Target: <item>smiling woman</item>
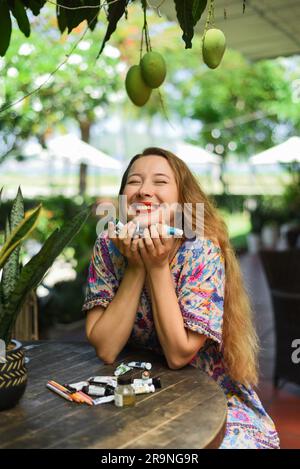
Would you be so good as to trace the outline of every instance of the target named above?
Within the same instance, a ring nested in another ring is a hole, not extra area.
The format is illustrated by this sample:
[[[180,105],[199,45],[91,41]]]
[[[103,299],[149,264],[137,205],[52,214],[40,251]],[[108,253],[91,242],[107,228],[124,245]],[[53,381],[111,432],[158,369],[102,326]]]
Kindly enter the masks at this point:
[[[257,382],[257,337],[253,326],[250,304],[244,288],[238,263],[229,241],[226,226],[215,208],[201,189],[193,175],[183,161],[171,152],[158,148],[149,148],[132,158],[122,178],[119,196],[126,196],[128,221],[117,235],[112,224],[96,240],[90,266],[86,297],[82,310],[87,311],[86,329],[88,338],[100,358],[108,363],[113,363],[120,352],[128,342],[162,353],[171,369],[177,369],[189,364],[206,372],[219,384],[227,398],[228,410],[226,433],[221,448],[279,448],[279,440],[273,422],[265,411],[253,387]],[[182,238],[168,237],[165,225],[165,213],[162,207],[168,206],[169,224],[174,227],[176,219],[176,207],[184,204],[191,206],[191,223],[196,235],[192,240],[185,234]],[[204,232],[198,229],[196,204],[204,204],[204,219],[200,225]],[[143,236],[134,236],[137,221],[144,227]],[[140,208],[138,212],[131,213],[132,206]]]

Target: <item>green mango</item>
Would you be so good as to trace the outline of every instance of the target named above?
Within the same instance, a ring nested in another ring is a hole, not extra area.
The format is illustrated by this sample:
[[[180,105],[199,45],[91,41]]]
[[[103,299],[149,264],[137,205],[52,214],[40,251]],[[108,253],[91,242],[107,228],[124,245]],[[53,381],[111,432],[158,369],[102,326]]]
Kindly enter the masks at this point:
[[[30,24],[27,16],[25,7],[21,0],[14,0],[13,5],[11,9],[13,16],[16,18],[19,28],[27,38],[30,36]]]
[[[166,64],[164,59],[162,55],[158,52],[150,51],[145,54],[141,60],[140,64],[141,68],[142,76],[145,83],[151,88],[158,88],[163,82],[166,76]]]
[[[10,42],[11,34],[12,30],[12,26],[10,14],[7,2],[3,0],[0,0],[0,19],[1,23],[0,24],[1,28],[0,39],[0,56],[5,56],[5,54],[9,46]]]
[[[152,90],[145,83],[142,78],[141,69],[139,65],[133,65],[128,71],[126,76],[125,83],[126,91],[129,97],[134,104],[138,106],[143,106],[147,102],[150,97]]]
[[[202,48],[203,60],[209,68],[215,69],[220,63],[224,54],[226,47],[226,39],[224,33],[219,29],[212,28],[208,30],[205,34],[203,39]]]

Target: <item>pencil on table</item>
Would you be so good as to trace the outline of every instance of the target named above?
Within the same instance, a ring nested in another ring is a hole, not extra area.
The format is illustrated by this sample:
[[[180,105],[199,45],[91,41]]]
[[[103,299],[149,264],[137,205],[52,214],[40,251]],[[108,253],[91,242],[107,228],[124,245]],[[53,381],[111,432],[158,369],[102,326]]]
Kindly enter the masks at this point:
[[[56,387],[62,391],[68,394],[74,402],[81,403],[86,403],[89,405],[93,405],[93,402],[91,398],[83,393],[79,392],[73,392],[68,389],[67,388],[52,380],[53,381],[49,381],[52,385]]]
[[[73,401],[71,397],[67,394],[63,392],[63,391],[59,389],[55,386],[48,382],[46,386],[48,388],[56,393],[67,400],[72,402]]]
[[[78,391],[78,393],[84,400],[88,405],[93,405],[93,400],[92,398],[81,391]]]

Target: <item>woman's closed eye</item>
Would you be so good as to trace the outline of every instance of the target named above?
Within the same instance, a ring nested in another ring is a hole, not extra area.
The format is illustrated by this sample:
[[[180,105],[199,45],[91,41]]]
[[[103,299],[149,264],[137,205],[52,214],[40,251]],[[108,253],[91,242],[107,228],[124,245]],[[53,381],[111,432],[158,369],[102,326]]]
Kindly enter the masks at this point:
[[[141,183],[141,181],[133,180],[130,181],[126,184],[136,184]],[[156,181],[153,183],[158,184],[167,184],[167,181]]]

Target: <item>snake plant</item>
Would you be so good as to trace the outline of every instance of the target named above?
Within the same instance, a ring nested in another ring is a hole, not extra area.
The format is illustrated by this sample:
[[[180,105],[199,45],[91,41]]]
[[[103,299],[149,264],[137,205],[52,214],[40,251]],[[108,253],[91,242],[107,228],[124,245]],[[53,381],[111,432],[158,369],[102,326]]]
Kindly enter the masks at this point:
[[[24,213],[24,202],[21,189],[19,188],[10,213],[6,221],[4,233],[4,243],[0,249],[0,272],[2,272],[0,286],[0,339],[4,340],[7,346],[10,342],[13,328],[19,313],[30,291],[36,288],[56,258],[77,233],[81,228],[91,212],[91,207],[85,207],[74,217],[60,228],[55,229],[53,233],[49,236],[38,253],[34,256],[23,266],[20,261],[19,257],[21,244],[30,234],[36,225],[41,211],[42,206],[39,205],[29,213]],[[1,202],[1,188],[0,195],[0,204]]]

